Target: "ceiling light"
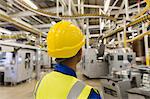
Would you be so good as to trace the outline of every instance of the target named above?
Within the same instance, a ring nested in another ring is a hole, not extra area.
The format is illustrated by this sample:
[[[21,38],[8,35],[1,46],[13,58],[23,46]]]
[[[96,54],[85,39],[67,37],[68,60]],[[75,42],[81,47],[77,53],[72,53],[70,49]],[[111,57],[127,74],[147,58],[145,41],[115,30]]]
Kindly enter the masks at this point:
[[[108,11],[110,3],[111,0],[106,0],[104,4],[104,12],[106,13]]]
[[[22,0],[31,7],[35,9],[39,9],[38,8],[31,0]]]

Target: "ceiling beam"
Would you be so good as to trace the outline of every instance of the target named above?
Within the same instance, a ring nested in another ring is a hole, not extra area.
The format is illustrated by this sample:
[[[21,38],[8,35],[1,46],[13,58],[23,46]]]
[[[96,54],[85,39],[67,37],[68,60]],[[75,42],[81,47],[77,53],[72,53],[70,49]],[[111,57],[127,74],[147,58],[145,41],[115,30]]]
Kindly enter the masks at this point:
[[[122,12],[122,10],[125,4],[124,0],[122,2],[119,10],[118,13],[115,14],[115,18],[119,18],[117,17],[121,14],[119,13]]]
[[[16,13],[9,15],[12,17],[24,17],[38,15],[36,13],[29,11],[24,11]],[[52,8],[42,9],[41,10],[54,13],[55,11],[56,13],[56,7]],[[57,11],[62,12],[62,7],[59,7],[59,10]]]
[[[49,28],[53,25],[51,24],[41,24],[39,25],[33,25],[33,27],[38,28]]]
[[[44,24],[44,22],[37,18],[38,17],[32,16],[31,15],[32,18],[42,24]]]
[[[134,4],[130,6],[129,5],[129,9],[133,8],[139,5],[138,4],[137,2],[136,4]],[[146,3],[145,2],[145,1],[141,1],[140,4]]]
[[[129,9],[128,11],[129,15],[131,13],[138,12],[137,8],[131,8],[133,9]],[[110,15],[117,15],[115,14],[119,12],[117,11],[111,11]],[[121,14],[125,14],[125,9],[124,9],[119,13]],[[143,8],[145,7],[141,8],[141,10],[145,9]]]
[[[115,6],[119,0],[115,0],[115,1],[112,6],[113,7],[115,7]],[[112,11],[112,8],[109,8],[108,14],[109,13]]]
[[[10,1],[11,3],[12,4],[18,8],[19,9],[23,11],[25,11],[25,9],[21,7],[17,4],[12,1]],[[36,17],[35,16],[31,16],[32,18],[38,22],[43,24],[44,22]]]
[[[80,4],[81,7],[90,8],[102,8],[103,10],[104,6],[94,5],[88,5],[84,4],[83,6],[81,5]],[[108,8],[115,9],[120,9],[120,7],[113,6],[115,7],[111,6]],[[75,7],[79,6],[77,5],[79,4],[74,4]]]
[[[12,24],[13,24],[18,27],[24,30],[29,31],[32,33],[39,35],[41,34],[39,33],[43,34],[41,35],[45,37],[46,35],[46,33],[42,33],[39,29],[34,28],[33,26],[25,22],[20,19],[14,18],[12,18],[8,15],[6,15],[8,14],[0,10],[0,20],[3,20]]]
[[[0,22],[0,26],[3,26],[9,24],[8,22]]]
[[[9,30],[4,28],[3,28],[0,27],[0,33],[11,34],[13,33]]]
[[[40,29],[40,31],[44,32],[48,32],[50,30],[48,29]]]

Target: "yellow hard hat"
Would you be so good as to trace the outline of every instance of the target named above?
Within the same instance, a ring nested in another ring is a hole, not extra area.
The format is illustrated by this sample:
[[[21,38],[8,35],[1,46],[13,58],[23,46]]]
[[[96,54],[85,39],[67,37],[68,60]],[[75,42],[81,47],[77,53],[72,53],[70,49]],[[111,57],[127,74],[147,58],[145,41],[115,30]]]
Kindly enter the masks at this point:
[[[47,47],[48,53],[51,57],[60,58],[69,58],[75,56],[77,53],[85,43],[85,36],[84,36],[79,28],[71,23],[72,22],[65,21],[61,21],[57,23],[51,27],[49,33],[48,31],[47,40]]]

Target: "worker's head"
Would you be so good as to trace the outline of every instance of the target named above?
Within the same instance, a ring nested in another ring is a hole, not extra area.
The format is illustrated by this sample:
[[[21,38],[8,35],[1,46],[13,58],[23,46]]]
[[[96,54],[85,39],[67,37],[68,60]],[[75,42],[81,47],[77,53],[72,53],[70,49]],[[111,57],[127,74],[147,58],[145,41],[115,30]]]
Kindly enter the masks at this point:
[[[60,62],[68,61],[72,61],[79,62],[81,60],[82,50],[82,46],[84,45],[85,41],[85,36],[84,36],[79,28],[71,23],[71,22],[66,21],[62,21],[55,24],[55,25],[51,27],[47,37],[47,42],[48,54],[52,57],[56,58],[56,61],[62,63]]]

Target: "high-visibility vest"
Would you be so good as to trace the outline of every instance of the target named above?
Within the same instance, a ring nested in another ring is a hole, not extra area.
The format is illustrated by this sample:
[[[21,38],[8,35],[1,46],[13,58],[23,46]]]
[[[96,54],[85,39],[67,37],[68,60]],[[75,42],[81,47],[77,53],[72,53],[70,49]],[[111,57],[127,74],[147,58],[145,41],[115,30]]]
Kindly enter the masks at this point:
[[[69,75],[65,75],[65,74],[58,72],[54,71],[48,74],[40,81],[39,82],[36,86],[35,91],[35,95],[34,93],[35,99],[87,99],[89,95],[92,88],[91,86],[86,85],[82,82],[78,80],[78,79],[74,77]]]

